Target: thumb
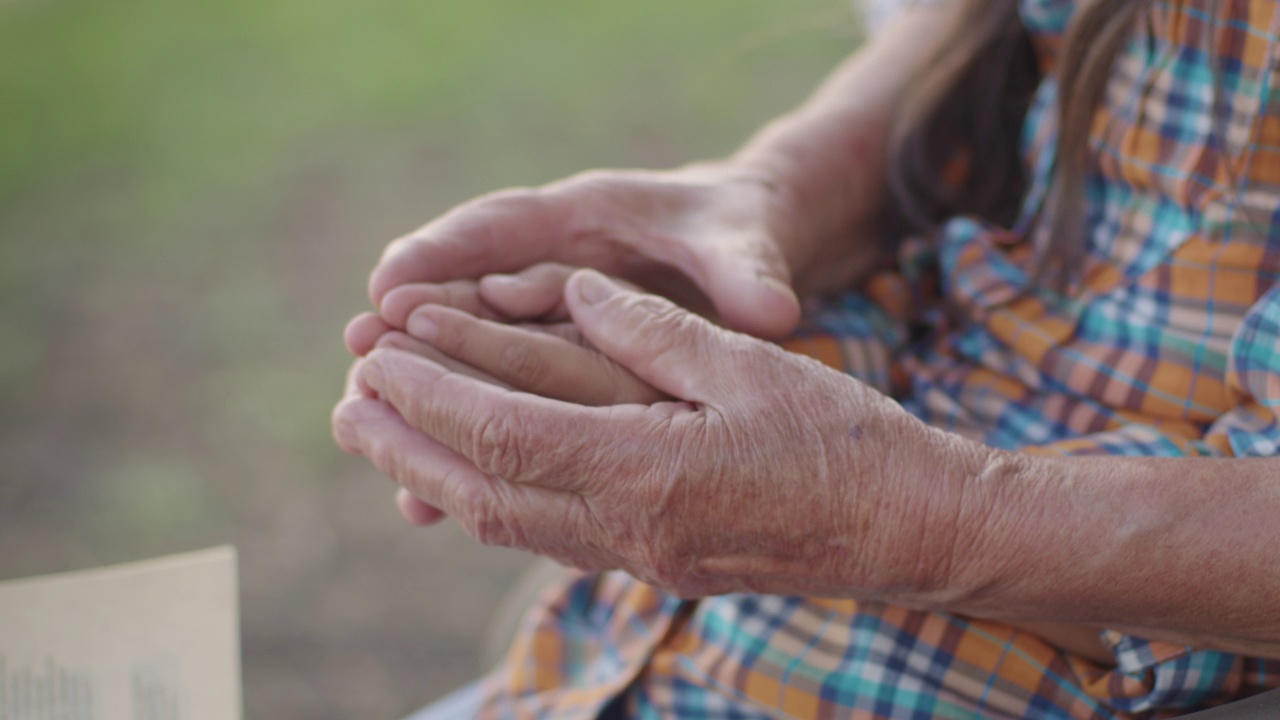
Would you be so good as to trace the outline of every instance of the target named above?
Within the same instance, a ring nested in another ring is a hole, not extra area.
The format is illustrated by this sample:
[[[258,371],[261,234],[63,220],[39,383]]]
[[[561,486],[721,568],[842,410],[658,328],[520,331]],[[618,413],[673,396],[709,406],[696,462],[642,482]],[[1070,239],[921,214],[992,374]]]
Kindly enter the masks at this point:
[[[726,363],[735,351],[741,351],[743,343],[757,342],[748,337],[727,331],[659,296],[629,290],[594,270],[580,270],[571,277],[565,289],[565,301],[576,325],[592,346],[657,389],[681,400],[709,404],[725,397],[736,374],[723,372]]]
[[[799,323],[801,314],[800,303],[791,285],[790,273],[784,260],[770,242],[741,243],[714,243],[695,255],[699,283],[710,298],[727,327],[762,338],[778,340],[793,332]]]

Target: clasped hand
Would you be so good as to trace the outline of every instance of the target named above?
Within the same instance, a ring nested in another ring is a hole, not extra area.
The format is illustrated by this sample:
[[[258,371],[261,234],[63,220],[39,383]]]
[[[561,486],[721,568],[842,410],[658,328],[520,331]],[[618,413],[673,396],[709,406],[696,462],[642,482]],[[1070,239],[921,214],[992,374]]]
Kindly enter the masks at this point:
[[[585,569],[619,569],[684,597],[739,591],[888,599],[922,604],[955,588],[956,558],[977,539],[984,509],[966,491],[991,460],[988,448],[923,425],[891,400],[839,372],[762,340],[723,328],[667,300],[596,272],[547,262],[512,275],[483,275],[479,281],[412,275],[408,267],[457,251],[458,227],[481,241],[497,236],[495,222],[522,215],[517,201],[501,196],[463,208],[433,225],[392,249],[373,279],[380,313],[360,316],[348,327],[347,344],[360,358],[352,368],[345,397],[334,412],[335,433],[342,448],[365,456],[401,486],[400,509],[412,520],[426,525],[448,514],[481,543],[521,548]],[[725,297],[725,275],[708,271],[695,280],[717,309],[743,299]]]

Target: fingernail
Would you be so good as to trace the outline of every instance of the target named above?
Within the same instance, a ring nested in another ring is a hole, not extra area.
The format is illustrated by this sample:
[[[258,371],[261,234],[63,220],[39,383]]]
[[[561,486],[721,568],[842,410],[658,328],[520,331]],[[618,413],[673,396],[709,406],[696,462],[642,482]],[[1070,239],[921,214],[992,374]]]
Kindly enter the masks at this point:
[[[582,274],[579,284],[579,296],[586,304],[597,304],[604,301],[617,292],[618,286],[603,275],[594,271],[587,271]]]
[[[385,372],[378,361],[366,360],[361,369],[361,372],[368,386],[381,394],[385,388]]]
[[[439,336],[439,328],[436,322],[429,317],[423,311],[416,311],[409,319],[407,326],[408,333],[417,338],[426,342],[432,342]]]

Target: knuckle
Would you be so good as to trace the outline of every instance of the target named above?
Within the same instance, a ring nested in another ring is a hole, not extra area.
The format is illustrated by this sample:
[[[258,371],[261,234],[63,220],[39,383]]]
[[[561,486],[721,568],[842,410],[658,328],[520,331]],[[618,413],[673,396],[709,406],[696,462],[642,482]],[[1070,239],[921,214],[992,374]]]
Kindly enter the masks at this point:
[[[386,442],[375,442],[369,452],[369,458],[384,474],[399,484],[412,489],[416,484],[409,465],[402,454],[391,444]]]
[[[551,374],[551,366],[547,359],[529,346],[520,344],[511,344],[504,347],[499,358],[499,367],[506,379],[513,381],[518,385],[532,389],[536,389],[544,384]]]
[[[494,547],[513,547],[514,543],[505,520],[496,513],[491,511],[472,518],[471,525],[471,536],[482,545]]]
[[[625,296],[633,311],[651,316],[654,321],[667,322],[674,322],[676,316],[674,305],[655,295],[637,293]]]
[[[617,183],[619,175],[617,171],[602,169],[591,169],[576,173],[565,180],[564,186],[591,191],[607,190]]]
[[[477,433],[473,436],[471,458],[482,470],[506,478],[520,477],[525,466],[516,441],[516,435],[512,417],[505,414],[491,414],[482,421]]]
[[[578,201],[603,202],[607,205],[612,201],[622,200],[636,192],[646,190],[650,184],[645,180],[651,175],[648,171],[608,169],[593,169],[577,173],[551,185],[547,189],[554,194],[566,199],[572,199]]]
[[[482,195],[470,204],[464,207],[471,220],[487,220],[518,217],[524,216],[531,212],[535,213],[543,207],[546,197],[541,189],[526,187],[513,187]]]
[[[482,487],[471,485],[460,485],[454,493],[455,503],[454,513],[462,522],[470,522],[488,511],[489,497]]]
[[[499,189],[479,195],[455,207],[446,214],[442,220],[465,221],[483,217],[496,210],[500,210],[509,205],[518,205],[526,201],[536,193],[530,188],[521,186]]]
[[[481,196],[476,200],[477,204],[503,203],[519,204],[537,200],[540,195],[539,191],[535,188],[521,186],[519,187],[511,187],[495,191]]]
[[[624,313],[632,318],[638,334],[648,343],[658,348],[666,348],[684,341],[688,338],[686,333],[692,326],[692,315],[684,311],[666,299],[649,294],[629,293],[620,296]]]
[[[507,547],[513,545],[513,536],[503,514],[490,493],[477,486],[469,486],[459,492],[458,500],[459,506],[459,516],[464,528],[471,537],[481,544],[489,546],[500,546]]]
[[[459,317],[453,314],[436,313],[433,317],[436,321],[438,333],[433,343],[436,348],[449,354],[459,359],[466,359],[470,350],[469,339],[471,335],[469,331],[469,323],[466,317]]]
[[[691,313],[660,297],[649,295],[639,295],[636,299],[637,309],[649,317],[646,325],[651,334],[667,336],[674,342],[685,337],[687,332],[696,326],[695,316]]]
[[[380,394],[381,398],[391,406],[409,426],[421,430],[427,429],[434,417],[430,407],[430,397],[423,397],[422,389],[413,379],[395,376],[388,374],[384,388]]]

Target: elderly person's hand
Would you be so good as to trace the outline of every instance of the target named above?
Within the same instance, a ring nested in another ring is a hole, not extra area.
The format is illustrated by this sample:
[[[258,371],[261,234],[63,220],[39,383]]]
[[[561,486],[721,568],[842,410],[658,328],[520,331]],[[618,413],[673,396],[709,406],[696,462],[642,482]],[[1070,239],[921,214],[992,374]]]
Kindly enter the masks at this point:
[[[766,172],[737,162],[694,165],[671,171],[614,170],[588,172],[539,188],[509,190],[475,199],[390,245],[370,278],[370,293],[374,303],[394,328],[406,309],[428,301],[453,305],[483,317],[526,320],[552,308],[526,309],[515,316],[498,312],[487,301],[518,291],[517,282],[555,290],[551,303],[558,297],[559,281],[545,282],[543,272],[523,272],[549,261],[596,268],[665,295],[685,306],[717,317],[728,326],[760,336],[779,337],[791,331],[799,320],[799,305],[792,288],[792,269],[805,258],[804,243],[796,237],[802,224]],[[481,289],[475,280],[496,273],[521,273],[516,277],[491,279]]]
[[[983,521],[981,493],[969,492],[992,460],[993,450],[924,426],[890,400],[846,376],[762,341],[719,328],[659,298],[626,290],[588,270],[573,277],[564,295],[572,318],[590,343],[675,401],[590,408],[508,390],[413,352],[413,345],[376,348],[355,371],[369,391],[353,393],[335,412],[335,431],[343,448],[365,455],[416,497],[449,513],[482,543],[521,547],[586,569],[620,568],[687,597],[744,590],[925,601],[933,592],[954,587],[952,554],[972,544]]]

